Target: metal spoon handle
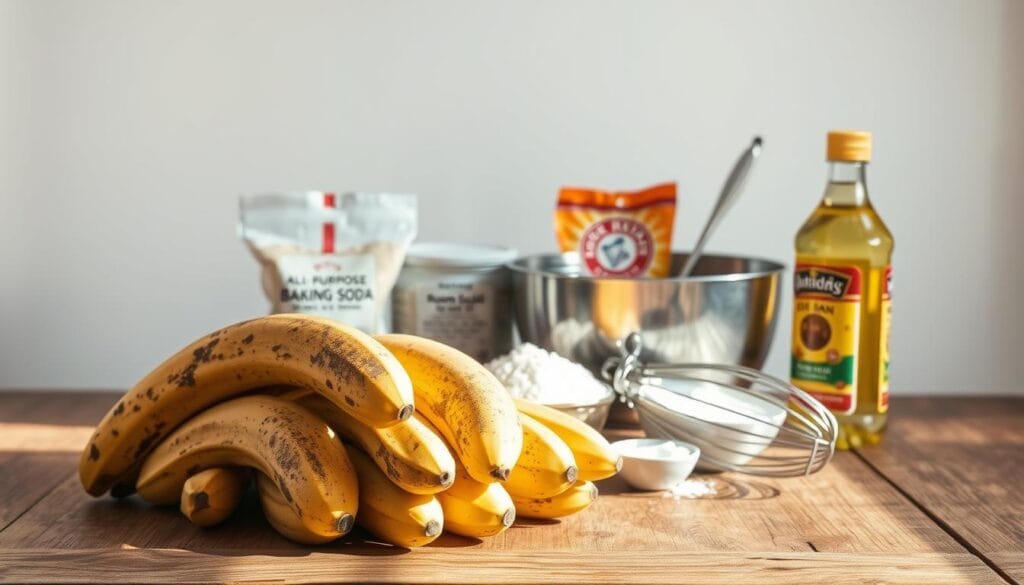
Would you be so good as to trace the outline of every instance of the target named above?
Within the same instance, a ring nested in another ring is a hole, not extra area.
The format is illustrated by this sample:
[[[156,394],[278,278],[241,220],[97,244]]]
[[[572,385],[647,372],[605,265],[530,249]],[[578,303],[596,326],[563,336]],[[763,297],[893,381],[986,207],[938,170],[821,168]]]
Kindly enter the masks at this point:
[[[749,147],[742,153],[732,169],[723,186],[714,208],[684,266],[680,273],[680,277],[685,278],[689,276],[696,265],[710,236],[725,213],[735,200],[741,190],[755,159],[760,153],[762,142],[761,137],[756,136]]]

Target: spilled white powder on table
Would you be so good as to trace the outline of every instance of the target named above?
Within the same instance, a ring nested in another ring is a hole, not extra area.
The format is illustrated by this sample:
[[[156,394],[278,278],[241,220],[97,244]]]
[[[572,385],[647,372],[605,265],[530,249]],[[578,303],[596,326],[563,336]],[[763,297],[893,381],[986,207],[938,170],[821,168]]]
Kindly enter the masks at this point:
[[[611,390],[599,381],[584,367],[560,356],[529,343],[524,343],[506,355],[495,359],[485,365],[498,379],[514,397],[546,404],[592,404],[606,397]]]
[[[697,479],[690,479],[681,482],[672,487],[670,491],[673,496],[684,498],[697,499],[717,495],[717,491],[712,481]]]

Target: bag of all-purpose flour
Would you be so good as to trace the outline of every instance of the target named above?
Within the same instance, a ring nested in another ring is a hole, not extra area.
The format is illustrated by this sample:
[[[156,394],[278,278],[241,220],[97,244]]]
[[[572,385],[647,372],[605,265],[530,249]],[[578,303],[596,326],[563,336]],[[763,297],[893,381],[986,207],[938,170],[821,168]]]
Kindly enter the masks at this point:
[[[417,232],[417,201],[414,195],[374,193],[336,193],[317,191],[244,195],[240,201],[240,234],[262,266],[262,283],[273,313],[294,312],[328,317],[370,333],[385,331],[385,308],[408,249]]]

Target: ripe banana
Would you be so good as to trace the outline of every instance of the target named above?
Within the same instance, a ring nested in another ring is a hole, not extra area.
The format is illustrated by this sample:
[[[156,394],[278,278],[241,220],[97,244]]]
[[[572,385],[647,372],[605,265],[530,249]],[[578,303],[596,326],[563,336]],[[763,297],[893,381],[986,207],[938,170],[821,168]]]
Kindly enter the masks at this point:
[[[79,464],[80,481],[88,492],[97,497],[116,485],[115,495],[129,494],[139,465],[152,448],[182,422],[212,405],[258,387],[278,384],[301,385],[315,390],[368,425],[387,426],[408,418],[413,410],[413,392],[408,376],[394,357],[376,341],[360,331],[326,319],[288,314],[269,316],[235,324],[209,334],[179,351],[137,383],[103,418],[83,452]]]
[[[274,529],[285,538],[301,544],[323,544],[334,540],[338,536],[325,536],[309,529],[303,522],[302,517],[297,514],[271,479],[261,473],[256,473],[256,484],[265,517]]]
[[[456,480],[451,488],[434,496],[440,502],[444,515],[444,527],[446,531],[465,536],[479,538],[493,536],[502,532],[512,525],[515,519],[516,511],[512,498],[499,483],[480,483],[470,477],[463,468],[456,471]]]
[[[514,523],[516,513],[514,503],[506,490],[497,482],[482,483],[471,477],[460,461],[455,458],[455,478],[451,487],[435,496],[444,511],[444,529],[455,534],[478,538],[488,537],[501,533]],[[412,417],[429,429],[436,431],[429,421],[422,419],[419,412]]]
[[[350,448],[349,453],[357,474],[360,487],[360,501],[357,522],[375,535],[392,544],[409,548],[422,546],[435,540],[442,532],[444,521],[442,506],[434,496],[408,493],[390,481],[367,455],[355,448]]]
[[[579,472],[578,479],[582,481],[595,481],[613,476],[621,470],[622,464],[621,456],[613,450],[608,442],[597,430],[576,418],[553,408],[521,399],[515,399],[515,403],[520,413],[525,414],[540,422],[553,431],[568,445],[572,452]]]
[[[471,476],[480,482],[505,481],[520,455],[523,436],[515,405],[507,391],[494,375],[468,355],[438,342],[415,336],[394,334],[375,337],[403,364],[412,379],[418,410],[435,425]]]
[[[443,439],[413,417],[386,428],[374,428],[360,422],[319,395],[311,392],[302,396],[291,398],[308,409],[319,414],[339,436],[356,445],[368,454],[393,483],[408,492],[415,494],[433,494],[447,489],[454,479],[455,462]],[[286,394],[283,398],[291,397]]]
[[[515,508],[518,515],[529,518],[553,519],[571,515],[586,509],[597,499],[598,493],[597,487],[593,483],[586,481],[579,481],[568,490],[551,498],[533,499],[514,499]]]
[[[222,522],[234,512],[242,498],[248,479],[247,470],[240,468],[209,468],[188,478],[183,485],[180,498],[180,510],[192,524],[203,527],[213,526]]]
[[[313,532],[325,537],[338,537],[351,529],[358,506],[358,486],[356,477],[345,449],[325,422],[305,409],[291,402],[267,396],[254,395],[234,399],[210,408],[191,419],[168,436],[148,457],[141,468],[137,486],[140,495],[149,502],[164,505],[178,502],[182,488],[188,476],[212,467],[234,466],[251,467],[272,478],[293,511],[301,516],[303,525]]]
[[[504,486],[512,497],[529,498],[546,498],[554,496],[571,487],[577,478],[578,472],[572,452],[568,446],[558,435],[530,416],[520,413],[520,417],[523,430],[523,447],[521,455]]]

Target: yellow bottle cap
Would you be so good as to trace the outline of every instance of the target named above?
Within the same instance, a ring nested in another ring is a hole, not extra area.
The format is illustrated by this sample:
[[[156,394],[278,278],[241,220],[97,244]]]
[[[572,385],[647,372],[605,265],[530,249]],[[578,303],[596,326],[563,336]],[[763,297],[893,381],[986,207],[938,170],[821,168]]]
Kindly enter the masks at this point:
[[[833,161],[866,162],[871,160],[871,133],[865,131],[840,130],[829,132],[827,138],[827,160]]]

